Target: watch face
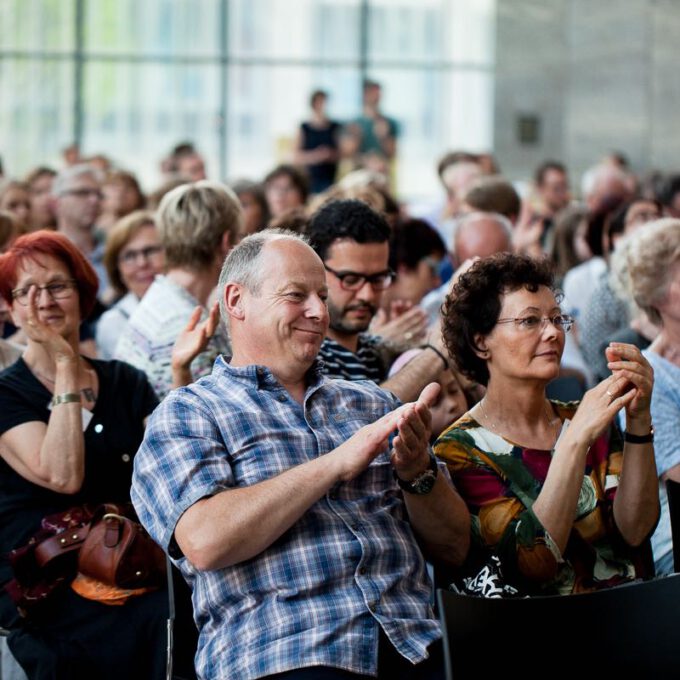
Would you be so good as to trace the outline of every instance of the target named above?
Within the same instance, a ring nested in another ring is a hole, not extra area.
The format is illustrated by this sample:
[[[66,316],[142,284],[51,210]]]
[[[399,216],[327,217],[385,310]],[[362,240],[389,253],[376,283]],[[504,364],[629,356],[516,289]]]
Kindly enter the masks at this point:
[[[413,493],[421,495],[429,493],[432,489],[436,480],[436,474],[429,470],[428,470],[412,481],[412,485]]]

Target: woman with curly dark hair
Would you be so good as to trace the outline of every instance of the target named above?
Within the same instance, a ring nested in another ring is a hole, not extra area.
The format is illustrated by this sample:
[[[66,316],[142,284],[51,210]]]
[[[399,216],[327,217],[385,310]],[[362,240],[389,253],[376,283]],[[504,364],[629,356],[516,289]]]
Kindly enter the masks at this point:
[[[463,374],[487,386],[485,398],[442,434],[435,445],[435,453],[447,462],[450,472],[473,517],[470,569],[474,570],[494,556],[499,558],[505,580],[524,594],[564,594],[601,588],[649,574],[647,540],[658,519],[658,500],[650,412],[653,372],[637,348],[624,344],[612,344],[605,350],[612,375],[585,394],[581,404],[550,402],[545,395],[545,386],[558,375],[566,333],[574,322],[560,310],[549,262],[505,253],[478,261],[460,278],[443,306],[443,336],[449,352]],[[627,426],[623,441],[614,424],[615,415],[624,407]]]

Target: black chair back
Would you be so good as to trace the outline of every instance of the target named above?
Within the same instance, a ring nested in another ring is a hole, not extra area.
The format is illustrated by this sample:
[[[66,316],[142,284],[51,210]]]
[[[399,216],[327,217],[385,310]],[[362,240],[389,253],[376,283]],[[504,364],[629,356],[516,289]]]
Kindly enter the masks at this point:
[[[672,677],[680,676],[680,574],[650,581],[633,583],[591,593],[563,596],[510,599],[483,599],[438,589],[437,598],[444,639],[447,680],[459,680],[506,676],[516,671],[520,678],[590,677],[611,677],[615,673],[622,673],[625,678],[637,673],[642,677],[654,677],[663,674]]]
[[[676,482],[672,480],[666,480],[666,487],[672,536],[673,552],[674,570],[676,573],[680,572],[680,482]]]

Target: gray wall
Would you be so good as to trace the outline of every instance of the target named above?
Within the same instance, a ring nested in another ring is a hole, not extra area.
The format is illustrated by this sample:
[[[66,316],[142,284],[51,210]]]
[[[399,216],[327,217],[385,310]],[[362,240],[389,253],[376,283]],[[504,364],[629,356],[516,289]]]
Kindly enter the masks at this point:
[[[627,154],[636,171],[680,169],[680,0],[497,0],[497,15],[494,145],[503,173],[513,179],[526,179],[544,158],[554,158],[564,161],[572,171],[572,182],[577,189],[580,173],[613,148]],[[533,144],[520,144],[517,131],[517,116],[528,113],[537,115],[541,120],[540,140]]]

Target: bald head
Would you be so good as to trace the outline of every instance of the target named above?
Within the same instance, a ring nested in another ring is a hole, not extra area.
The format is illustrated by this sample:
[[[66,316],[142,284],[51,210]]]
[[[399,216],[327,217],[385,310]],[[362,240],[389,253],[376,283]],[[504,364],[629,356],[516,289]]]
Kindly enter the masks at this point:
[[[499,252],[511,252],[511,226],[507,218],[495,213],[475,212],[463,216],[458,222],[454,238],[454,257],[459,265],[467,259],[478,257],[483,258]]]

